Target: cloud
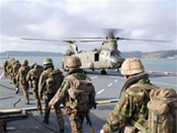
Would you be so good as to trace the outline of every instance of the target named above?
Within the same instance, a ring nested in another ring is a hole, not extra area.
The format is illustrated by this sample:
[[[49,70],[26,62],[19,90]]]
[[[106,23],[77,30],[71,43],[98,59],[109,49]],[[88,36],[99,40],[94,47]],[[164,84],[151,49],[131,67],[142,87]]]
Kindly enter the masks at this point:
[[[119,41],[119,47],[121,51],[133,51],[137,50],[146,52],[151,51],[173,49],[177,49],[176,36],[176,1],[172,0],[150,0],[152,1],[142,0],[135,1],[133,0],[85,0],[84,2],[81,0],[62,0],[60,1],[54,0],[1,0],[1,12],[0,10],[1,17],[1,51],[14,50],[28,50],[32,51],[36,50],[43,51],[56,51],[62,52],[65,48],[65,43],[61,42],[58,43],[54,42],[47,42],[25,41],[20,39],[21,37],[25,37],[49,39],[55,39],[75,37],[104,36],[106,35],[103,29],[112,28],[117,28],[124,29],[120,32],[118,32],[117,36],[129,38],[168,40],[173,40],[169,43],[157,43],[143,42],[123,41]],[[94,47],[100,47],[102,43],[79,43],[78,41],[79,48],[84,50],[91,49]]]

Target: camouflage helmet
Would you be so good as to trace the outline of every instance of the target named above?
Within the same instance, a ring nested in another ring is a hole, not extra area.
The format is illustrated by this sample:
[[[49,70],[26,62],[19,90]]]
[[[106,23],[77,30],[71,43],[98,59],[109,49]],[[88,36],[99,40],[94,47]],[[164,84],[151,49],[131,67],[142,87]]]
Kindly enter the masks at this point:
[[[78,68],[82,65],[79,57],[75,56],[72,56],[68,57],[66,66],[69,68]]]
[[[27,60],[23,60],[22,63],[22,65],[28,65],[28,61]]]
[[[43,65],[52,64],[53,64],[53,60],[50,58],[44,58],[43,61]]]
[[[139,60],[141,59],[135,58],[130,58],[126,59],[122,64],[121,69],[121,74],[126,75],[132,75],[144,72],[144,70],[145,72],[144,67],[141,61]]]
[[[30,67],[31,69],[34,68],[35,64],[36,65],[38,64],[35,62],[33,62]]]

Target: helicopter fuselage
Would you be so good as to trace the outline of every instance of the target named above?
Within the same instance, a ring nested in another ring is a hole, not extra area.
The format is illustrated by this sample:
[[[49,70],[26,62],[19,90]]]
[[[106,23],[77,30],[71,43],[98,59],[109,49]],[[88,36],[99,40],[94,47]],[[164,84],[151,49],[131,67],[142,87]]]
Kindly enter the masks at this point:
[[[100,69],[116,69],[120,68],[122,63],[124,60],[124,59],[120,57],[118,53],[117,52],[119,51],[102,50],[91,50],[93,51],[80,52],[70,55],[71,56],[78,56],[80,59],[82,64],[81,68],[84,69],[93,69],[91,70]],[[65,56],[64,62],[66,62],[66,61],[69,56]],[[66,66],[67,65],[63,64],[64,68],[66,68]]]

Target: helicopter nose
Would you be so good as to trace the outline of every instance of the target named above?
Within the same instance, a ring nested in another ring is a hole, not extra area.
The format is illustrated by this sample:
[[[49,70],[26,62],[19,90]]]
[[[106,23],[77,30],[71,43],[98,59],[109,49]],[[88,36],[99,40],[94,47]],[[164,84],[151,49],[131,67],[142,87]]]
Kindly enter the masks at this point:
[[[123,63],[123,59],[119,58],[112,58],[111,61],[112,68],[116,68],[116,69],[121,67],[122,61]]]

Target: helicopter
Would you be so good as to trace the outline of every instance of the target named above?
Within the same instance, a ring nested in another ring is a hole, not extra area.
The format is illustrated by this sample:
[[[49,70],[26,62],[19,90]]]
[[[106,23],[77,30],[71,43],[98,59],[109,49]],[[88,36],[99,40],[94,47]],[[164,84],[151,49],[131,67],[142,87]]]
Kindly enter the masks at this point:
[[[68,42],[68,46],[66,51],[64,54],[64,59],[62,63],[62,67],[64,71],[67,71],[66,62],[67,62],[67,58],[71,56],[76,56],[80,58],[82,64],[81,68],[85,70],[87,69],[91,69],[93,71],[97,70],[101,70],[101,74],[107,75],[105,74],[107,74],[106,70],[109,69],[113,69],[120,70],[118,69],[122,66],[121,65],[125,59],[120,56],[120,52],[117,48],[117,41],[111,38],[109,38],[103,42],[101,48],[97,49],[98,48],[93,48],[92,50],[88,51],[78,51],[78,48],[76,43],[74,42],[76,41],[66,41]],[[90,42],[90,40],[83,40],[79,42]],[[102,41],[100,40],[91,40],[91,42],[98,41]]]
[[[64,71],[68,71],[66,64],[68,57],[72,56],[76,56],[80,58],[82,64],[81,68],[85,70],[87,70],[89,69],[93,71],[97,70],[101,70],[101,74],[106,75],[107,73],[106,69],[107,70],[110,69],[119,71],[119,69],[124,61],[125,59],[121,57],[121,53],[118,49],[118,46],[117,41],[122,40],[142,41],[162,42],[167,42],[165,41],[157,40],[137,39],[125,38],[119,37],[115,37],[114,32],[113,30],[109,32],[105,39],[105,37],[84,37],[72,38],[77,40],[77,42],[102,42],[101,47],[99,48],[95,48],[89,51],[79,51],[75,40],[54,40],[44,39],[24,38],[20,38],[24,40],[41,41],[58,41],[66,42],[68,43],[67,48],[64,54],[64,58],[62,62],[62,68]]]

